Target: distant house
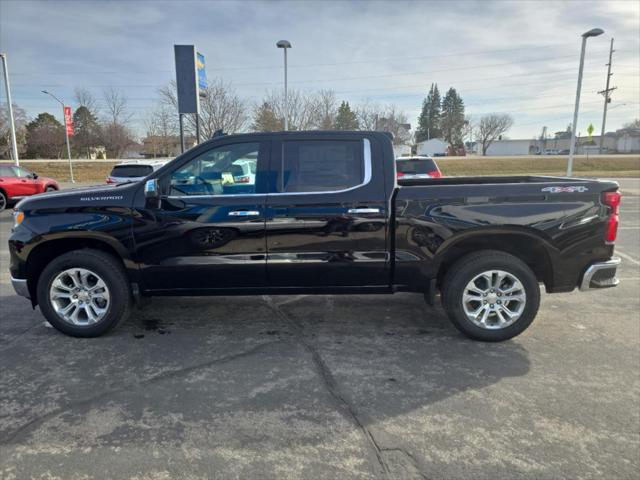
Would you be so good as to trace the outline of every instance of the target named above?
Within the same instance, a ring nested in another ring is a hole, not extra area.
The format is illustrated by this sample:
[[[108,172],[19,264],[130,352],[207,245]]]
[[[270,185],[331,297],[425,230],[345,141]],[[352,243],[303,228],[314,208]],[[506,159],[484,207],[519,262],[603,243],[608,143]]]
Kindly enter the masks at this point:
[[[439,138],[434,138],[419,143],[417,144],[416,151],[417,155],[438,156],[444,156],[448,153],[449,143]]]
[[[624,128],[616,131],[616,150],[620,153],[636,153],[640,152],[640,128]]]

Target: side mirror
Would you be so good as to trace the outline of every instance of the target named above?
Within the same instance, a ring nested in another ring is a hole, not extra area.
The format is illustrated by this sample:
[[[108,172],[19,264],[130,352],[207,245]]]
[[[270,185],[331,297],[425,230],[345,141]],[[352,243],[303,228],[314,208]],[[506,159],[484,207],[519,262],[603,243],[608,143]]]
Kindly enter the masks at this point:
[[[145,202],[148,207],[153,208],[159,208],[160,204],[160,200],[159,187],[158,180],[154,178],[146,181],[144,187],[144,192]]]
[[[32,172],[31,176],[34,180],[38,178],[38,175],[34,172]]]

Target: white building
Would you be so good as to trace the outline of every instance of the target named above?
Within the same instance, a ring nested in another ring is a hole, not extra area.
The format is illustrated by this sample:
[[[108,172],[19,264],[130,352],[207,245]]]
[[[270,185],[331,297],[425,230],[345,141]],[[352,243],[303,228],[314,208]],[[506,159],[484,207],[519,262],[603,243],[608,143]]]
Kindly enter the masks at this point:
[[[536,154],[537,150],[534,145],[535,142],[531,140],[519,140],[516,139],[512,140],[497,140],[491,143],[487,150],[486,155],[489,156],[502,156],[523,155]],[[477,144],[479,149],[478,153],[482,155],[482,148],[481,144]]]
[[[619,153],[635,153],[640,152],[640,128],[624,128],[616,131],[617,141],[616,148]]]
[[[402,144],[400,145],[393,145],[394,155],[396,157],[404,156],[412,154],[411,153],[411,145]]]
[[[439,138],[434,138],[418,143],[417,146],[416,152],[418,155],[437,156],[447,155],[449,143]]]

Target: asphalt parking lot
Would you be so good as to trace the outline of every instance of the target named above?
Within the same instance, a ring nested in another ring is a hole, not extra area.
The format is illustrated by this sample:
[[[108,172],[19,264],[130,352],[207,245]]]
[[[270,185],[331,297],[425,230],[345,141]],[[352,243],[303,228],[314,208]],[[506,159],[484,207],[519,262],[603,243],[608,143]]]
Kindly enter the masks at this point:
[[[33,311],[27,301],[14,295],[9,282],[6,242],[11,223],[9,211],[0,215],[0,479],[46,478],[53,479],[120,478],[151,479],[256,478],[264,479],[385,478],[468,479],[639,478],[640,455],[640,179],[622,179],[623,201],[617,252],[624,260],[619,272],[620,286],[611,290],[543,296],[538,318],[524,335],[502,344],[486,344],[465,339],[449,324],[441,308],[427,308],[420,295],[179,298],[156,299],[109,336],[96,339],[73,339],[45,326],[38,310]]]

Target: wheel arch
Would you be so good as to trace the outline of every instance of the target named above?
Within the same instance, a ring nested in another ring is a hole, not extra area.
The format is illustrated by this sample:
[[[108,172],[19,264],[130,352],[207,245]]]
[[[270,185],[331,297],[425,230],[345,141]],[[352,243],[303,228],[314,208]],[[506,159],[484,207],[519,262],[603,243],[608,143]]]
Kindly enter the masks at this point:
[[[481,250],[494,250],[508,253],[522,260],[534,273],[537,279],[545,284],[547,289],[554,284],[554,268],[556,253],[549,240],[545,238],[538,232],[527,229],[483,229],[465,232],[465,234],[453,237],[443,243],[437,254],[437,281],[440,286],[447,271],[453,263],[463,256]]]
[[[37,287],[40,276],[47,264],[53,259],[61,255],[72,251],[84,249],[92,249],[104,252],[112,256],[123,265],[132,282],[132,274],[135,270],[135,265],[124,246],[114,239],[86,232],[86,235],[63,235],[41,241],[29,252],[26,262],[26,268],[27,282],[33,305],[37,305]]]

